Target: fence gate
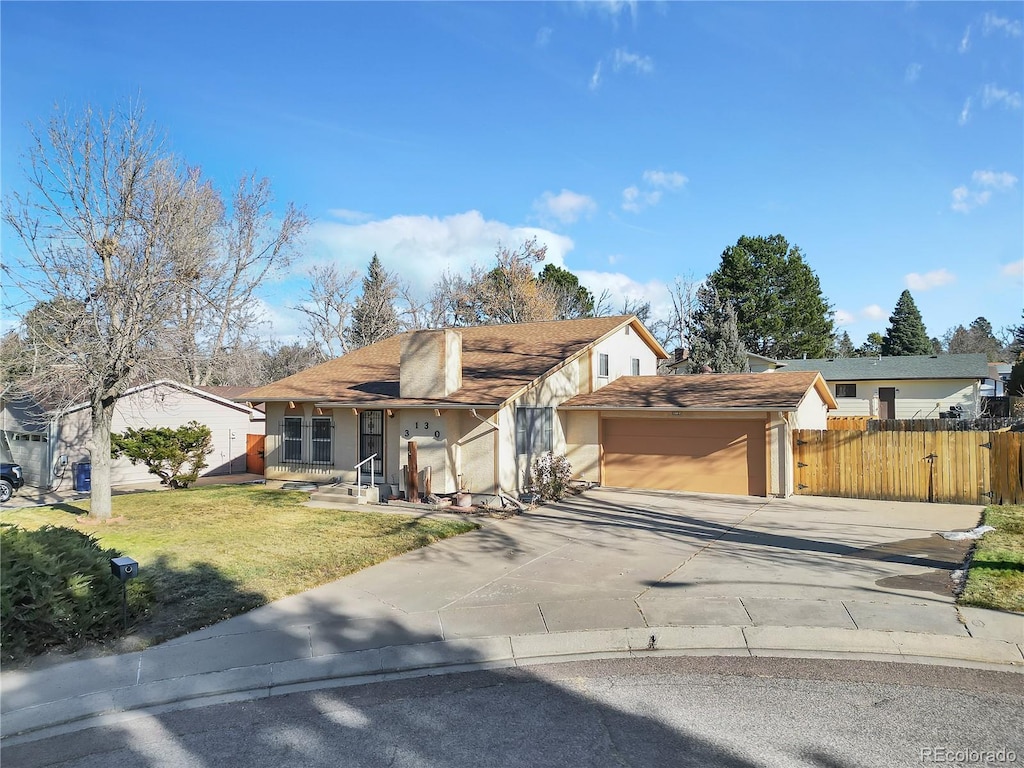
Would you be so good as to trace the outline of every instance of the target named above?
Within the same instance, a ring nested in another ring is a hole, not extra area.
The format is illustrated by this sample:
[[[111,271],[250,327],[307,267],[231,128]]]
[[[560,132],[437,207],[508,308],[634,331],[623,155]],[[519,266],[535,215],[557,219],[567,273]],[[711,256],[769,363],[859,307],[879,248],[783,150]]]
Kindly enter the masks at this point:
[[[870,432],[851,430],[794,430],[795,489],[797,494],[903,501],[927,501],[951,503],[1024,503],[1024,463],[1022,433],[973,431]]]

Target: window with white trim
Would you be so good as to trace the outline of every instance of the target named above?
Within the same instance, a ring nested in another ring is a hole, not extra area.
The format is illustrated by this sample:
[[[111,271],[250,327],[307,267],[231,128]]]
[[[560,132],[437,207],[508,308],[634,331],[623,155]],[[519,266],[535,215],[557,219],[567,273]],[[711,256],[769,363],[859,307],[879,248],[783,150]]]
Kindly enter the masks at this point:
[[[640,375],[640,358],[631,358],[631,375],[636,376]]]
[[[609,355],[604,353],[599,353],[598,366],[598,375],[602,377],[609,377]]]
[[[857,397],[856,384],[854,383],[839,383],[835,385],[837,399],[838,398],[853,398]]]

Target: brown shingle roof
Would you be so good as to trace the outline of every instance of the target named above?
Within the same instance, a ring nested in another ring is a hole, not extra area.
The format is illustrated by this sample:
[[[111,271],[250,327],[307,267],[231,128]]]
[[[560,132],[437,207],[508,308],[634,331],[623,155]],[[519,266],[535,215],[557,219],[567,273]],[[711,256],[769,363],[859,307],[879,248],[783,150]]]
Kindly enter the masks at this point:
[[[296,400],[353,404],[385,403],[396,406],[451,404],[498,406],[526,386],[598,340],[632,320],[636,328],[649,338],[649,334],[631,315],[573,320],[458,328],[462,335],[463,387],[442,401],[400,399],[399,361],[403,334],[359,349],[310,369],[248,392],[245,398],[251,401]],[[665,352],[651,339],[658,355]]]
[[[826,403],[833,408],[837,407],[823,380],[817,372],[773,373],[713,374],[623,377],[592,393],[577,395],[561,405],[565,408],[649,408],[706,410],[741,409],[791,411],[796,409],[811,387],[816,388]]]

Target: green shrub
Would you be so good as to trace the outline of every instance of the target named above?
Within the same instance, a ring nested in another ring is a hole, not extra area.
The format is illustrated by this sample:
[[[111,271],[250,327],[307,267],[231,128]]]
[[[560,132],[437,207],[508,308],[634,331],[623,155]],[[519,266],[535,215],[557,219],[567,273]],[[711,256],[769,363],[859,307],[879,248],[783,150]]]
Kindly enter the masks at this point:
[[[70,528],[48,526],[32,531],[9,525],[0,526],[0,638],[5,659],[18,659],[60,645],[73,650],[86,642],[108,639],[122,633],[121,583],[111,575],[109,559],[120,555],[115,550],[103,549],[93,537]],[[129,590],[141,594],[144,590]]]
[[[159,476],[162,484],[175,488],[186,488],[196,481],[201,470],[208,466],[205,458],[212,450],[212,434],[210,428],[193,420],[175,429],[167,427],[127,429],[123,435],[115,433],[111,435],[112,457],[117,458],[123,455],[130,460],[133,465],[144,464],[150,473]]]

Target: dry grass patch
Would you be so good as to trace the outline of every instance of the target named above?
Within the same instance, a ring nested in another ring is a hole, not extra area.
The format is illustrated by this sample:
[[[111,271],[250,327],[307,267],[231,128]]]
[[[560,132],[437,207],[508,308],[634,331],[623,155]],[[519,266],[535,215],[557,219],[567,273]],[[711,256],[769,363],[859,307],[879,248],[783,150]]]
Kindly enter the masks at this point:
[[[309,493],[272,490],[259,486],[208,486],[182,490],[128,494],[113,497],[113,522],[101,523],[87,519],[88,502],[2,512],[0,521],[28,528],[57,524],[91,533],[106,547],[116,549],[140,562],[139,586],[152,597],[152,606],[136,620],[135,633],[154,642],[192,631],[282,597],[315,587],[408,551],[478,527],[470,521],[433,519],[371,512],[302,507]]]

